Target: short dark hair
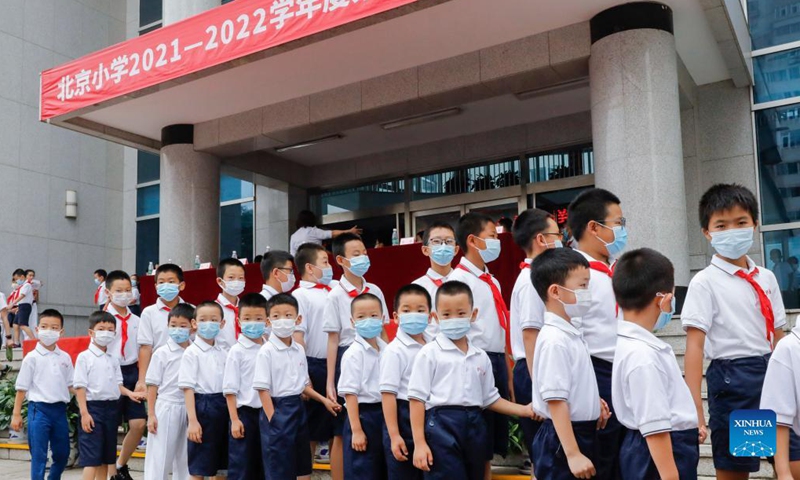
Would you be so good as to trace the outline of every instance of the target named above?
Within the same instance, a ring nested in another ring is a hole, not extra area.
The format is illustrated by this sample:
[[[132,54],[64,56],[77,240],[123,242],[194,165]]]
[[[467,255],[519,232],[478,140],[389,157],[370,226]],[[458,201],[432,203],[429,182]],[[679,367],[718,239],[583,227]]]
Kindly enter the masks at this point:
[[[15,269],[12,274],[12,277],[19,276],[25,276],[25,272],[23,269],[19,268],[17,269]]]
[[[513,220],[507,217],[500,217],[496,223],[502,226],[506,232],[510,232],[513,228]]]
[[[435,229],[446,229],[452,232],[455,238],[455,230],[450,224],[440,221],[435,222],[426,229],[422,235],[423,245],[428,245],[429,240],[431,232]]]
[[[655,250],[647,248],[641,248],[624,253],[615,266],[612,281],[613,289],[617,303],[622,309],[638,311],[644,309],[655,297],[657,293],[667,293],[672,292],[674,285],[674,267],[668,258]]]
[[[376,301],[379,305],[383,314],[383,302],[381,302],[380,298],[375,295],[371,293],[366,292],[360,294],[353,299],[351,303],[351,315],[357,303],[361,303],[367,301]]]
[[[583,235],[589,222],[594,221],[602,224],[608,214],[608,206],[614,204],[618,205],[621,203],[618,197],[612,193],[606,190],[598,188],[592,188],[581,193],[568,205],[568,223],[569,229],[574,238],[580,242]]]
[[[308,210],[304,210],[299,213],[296,222],[296,228],[298,229],[306,227],[315,227],[317,224],[317,218],[313,211]]]
[[[46,309],[40,313],[39,316],[40,319],[46,317],[51,318],[55,318],[59,319],[62,329],[64,325],[64,319],[62,314],[58,310],[54,309]]]
[[[492,219],[487,215],[476,212],[471,212],[464,215],[459,219],[456,231],[457,242],[461,249],[466,253],[467,251],[467,241],[470,235],[478,236],[483,230],[488,223],[494,223]]]
[[[267,314],[269,315],[272,309],[277,306],[285,305],[289,305],[293,307],[297,313],[299,310],[299,305],[296,299],[292,295],[284,293],[280,293],[273,296],[267,301]]]
[[[105,311],[96,311],[89,315],[89,329],[94,330],[97,325],[101,323],[108,323],[112,324],[116,327],[116,320],[113,315]]]
[[[551,285],[555,284],[563,286],[570,273],[575,270],[582,267],[589,269],[589,263],[583,255],[571,249],[565,248],[549,249],[536,257],[531,264],[531,281],[537,293],[544,302],[547,302],[547,291]]]
[[[175,318],[185,318],[191,320],[195,318],[196,311],[194,307],[190,304],[186,303],[180,303],[169,311],[168,319]]]
[[[288,262],[292,262],[294,257],[288,252],[280,250],[273,250],[265,254],[260,264],[260,269],[265,282],[269,277],[271,272],[276,268],[281,268]]]
[[[126,280],[129,282],[131,281],[130,277],[126,272],[119,270],[115,270],[108,273],[108,274],[105,278],[105,282],[106,288],[110,289],[113,285],[115,281],[122,280]]]
[[[35,276],[35,271],[32,269],[28,269],[24,271],[26,276],[31,273],[33,273]]]
[[[394,312],[398,310],[402,297],[406,295],[419,295],[425,297],[426,299],[429,310],[432,308],[432,303],[430,295],[428,291],[423,287],[419,285],[413,283],[400,287],[395,294],[393,308],[394,306]]]
[[[552,215],[545,211],[540,209],[532,208],[524,211],[518,215],[513,225],[513,238],[516,244],[525,251],[529,250],[535,238],[547,229],[549,219],[553,219]]]
[[[107,271],[103,269],[98,269],[93,273],[104,278],[108,277],[107,276]],[[21,273],[24,274],[24,271]]]
[[[184,277],[183,270],[179,266],[175,264],[167,263],[168,264],[163,264],[158,267],[155,272],[154,278],[157,280],[158,276],[163,273],[168,273],[170,272],[175,273],[181,283],[184,281]]]
[[[713,214],[721,211],[729,210],[734,207],[738,206],[747,211],[751,216],[754,222],[758,222],[758,204],[755,196],[750,190],[743,186],[738,184],[716,184],[707,190],[702,196],[699,203],[699,218],[702,229],[708,229],[711,218]]]
[[[264,296],[259,293],[247,293],[240,298],[238,306],[240,313],[243,308],[263,308],[266,313],[267,307],[267,301]]]
[[[315,264],[319,252],[326,252],[325,248],[321,245],[313,243],[303,243],[297,250],[294,258],[297,270],[299,271],[301,275],[305,272],[305,264]]]
[[[462,294],[466,294],[469,298],[470,306],[474,307],[474,301],[473,294],[470,288],[466,283],[454,280],[443,283],[437,290],[435,298],[437,308],[439,299],[443,296],[454,296]]]
[[[332,242],[332,251],[334,256],[345,256],[345,250],[346,244],[352,241],[359,241],[363,243],[362,237],[356,233],[346,232],[334,238]]]
[[[253,260],[253,263],[260,264],[260,263],[263,259],[263,255],[259,254],[260,255],[256,255]]]
[[[235,258],[227,258],[220,261],[217,267],[216,273],[218,278],[223,278],[228,267],[239,267],[243,269],[245,268],[241,261]]]
[[[215,308],[219,311],[221,318],[224,318],[224,311],[221,305],[214,301],[206,300],[196,305],[195,310],[195,315],[200,308],[209,307]]]

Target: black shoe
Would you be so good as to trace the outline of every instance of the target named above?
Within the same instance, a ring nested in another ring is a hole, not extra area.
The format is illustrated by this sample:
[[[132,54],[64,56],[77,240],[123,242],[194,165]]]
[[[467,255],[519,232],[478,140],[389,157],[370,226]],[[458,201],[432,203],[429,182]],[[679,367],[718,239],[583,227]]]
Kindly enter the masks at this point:
[[[112,480],[134,480],[131,476],[129,470],[129,466],[125,465],[123,466],[117,470],[117,474],[114,476]]]

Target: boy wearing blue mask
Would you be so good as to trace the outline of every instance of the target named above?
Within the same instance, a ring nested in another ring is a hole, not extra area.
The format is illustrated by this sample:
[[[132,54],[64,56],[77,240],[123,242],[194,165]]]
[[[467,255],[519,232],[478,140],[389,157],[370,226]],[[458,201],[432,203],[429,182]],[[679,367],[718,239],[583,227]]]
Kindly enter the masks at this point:
[[[734,457],[729,451],[729,419],[731,411],[741,409],[758,409],[769,357],[775,345],[784,335],[783,328],[786,324],[786,315],[777,279],[769,269],[757,267],[747,254],[753,245],[758,219],[757,201],[752,192],[742,186],[733,184],[719,184],[712,187],[700,198],[699,209],[702,232],[716,252],[710,264],[691,280],[681,315],[682,324],[687,333],[685,362],[686,380],[693,397],[698,415],[701,443],[707,431],[701,396],[704,354],[711,361],[706,372],[712,449],[717,479],[745,479],[759,468],[759,457]],[[792,433],[789,456],[792,461],[800,460],[800,439]]]
[[[691,480],[696,479],[699,459],[699,431],[697,427],[697,412],[672,348],[652,333],[666,326],[671,320],[675,305],[674,288],[674,269],[668,258],[653,250],[644,248],[626,253],[617,262],[613,279],[613,287],[623,318],[618,327],[616,351],[612,377],[612,388],[618,420],[627,428],[620,453],[620,471],[623,479],[634,480],[652,478]]]
[[[573,322],[582,332],[588,345],[600,395],[609,406],[612,415],[605,429],[598,433],[597,479],[619,479],[619,451],[625,431],[614,413],[611,379],[615,351],[618,310],[613,292],[612,279],[615,261],[627,245],[626,222],[617,196],[606,190],[594,188],[580,193],[568,207],[568,227],[579,244],[576,250],[589,262],[591,280],[589,286],[592,302],[590,307],[581,318],[575,318]]]
[[[215,302],[222,307],[224,314],[224,325],[219,335],[216,339],[216,343],[227,352],[236,342],[241,332],[238,322],[238,307],[239,297],[244,291],[246,284],[244,265],[237,259],[229,258],[220,261],[217,267],[217,285],[222,289]]]
[[[412,282],[426,289],[430,297],[434,298],[437,290],[448,278],[453,271],[452,262],[459,250],[456,240],[455,231],[451,225],[443,222],[435,222],[423,232],[422,254],[430,258],[430,267],[424,275]],[[438,333],[438,326],[437,322],[430,322],[426,333],[432,337]]]
[[[152,356],[146,376],[148,420],[148,454],[146,455],[144,468],[147,473],[147,478],[160,479],[169,478],[170,472],[174,480],[185,480],[189,478],[187,449],[187,414],[184,394],[179,385],[179,378],[181,361],[186,349],[191,344],[190,335],[194,333],[193,322],[196,310],[190,304],[177,305],[169,312],[167,325],[168,339],[166,344],[156,349]]]
[[[472,291],[466,283],[450,280],[438,289],[436,297],[436,311],[431,315],[439,323],[440,333],[420,350],[415,357],[408,385],[410,420],[414,445],[413,462],[415,467],[425,472],[424,478],[436,480],[456,479],[479,480],[485,477],[486,459],[491,447],[490,436],[482,411],[486,409],[494,412],[528,418],[534,416],[530,405],[518,405],[501,398],[493,378],[491,361],[483,350],[475,346],[468,336],[478,314],[473,305]]]
[[[413,466],[414,443],[411,429],[408,392],[411,371],[416,355],[432,338],[425,333],[430,323],[431,297],[426,289],[415,283],[400,288],[395,295],[393,320],[399,327],[395,339],[387,346],[380,364],[380,387],[385,425],[383,433],[383,445],[388,471],[388,480],[422,480],[422,471]]]
[[[333,401],[338,401],[344,406],[344,402],[337,393],[337,385],[339,381],[342,355],[355,340],[355,329],[352,323],[351,303],[354,298],[363,293],[371,293],[380,300],[383,323],[388,321],[383,293],[378,286],[368,282],[364,277],[369,269],[370,263],[366,248],[360,236],[353,233],[344,233],[333,240],[333,254],[337,263],[343,268],[344,272],[337,286],[331,290],[324,316],[325,318],[323,329],[328,335],[327,352],[327,369],[326,396]],[[334,419],[334,440],[330,451],[332,479],[343,480],[343,450],[342,433],[347,415],[343,412]],[[384,335],[383,331],[378,333]]]
[[[512,399],[513,386],[511,382],[510,364],[507,356],[511,355],[510,336],[510,315],[502,295],[499,282],[490,274],[487,265],[497,259],[501,252],[501,246],[494,222],[487,215],[472,212],[460,217],[456,232],[457,242],[464,254],[457,266],[449,277],[448,281],[459,281],[468,285],[472,291],[475,307],[478,312],[477,320],[468,333],[470,343],[485,351],[491,360],[495,384],[503,399]],[[486,477],[490,478],[491,460],[494,454],[505,456],[508,452],[508,417],[487,410],[485,414],[488,427],[491,448],[486,454]]]
[[[183,272],[179,266],[172,264],[163,264],[158,267],[155,273],[156,292],[158,296],[156,303],[145,308],[142,313],[138,333],[136,339],[139,346],[139,380],[136,386],[136,392],[145,392],[145,376],[150,364],[151,357],[156,349],[166,344],[169,337],[168,332],[168,316],[172,309],[185,302],[178,296],[185,288]]]
[[[216,302],[207,301],[199,304],[196,308],[195,317],[192,321],[192,328],[197,332],[195,340],[188,346],[181,360],[178,385],[183,391],[188,421],[188,470],[193,480],[201,480],[205,477],[216,478],[219,471],[227,470],[228,454],[228,438],[227,433],[229,420],[225,398],[222,391],[226,352],[215,342],[225,325],[222,307]]]

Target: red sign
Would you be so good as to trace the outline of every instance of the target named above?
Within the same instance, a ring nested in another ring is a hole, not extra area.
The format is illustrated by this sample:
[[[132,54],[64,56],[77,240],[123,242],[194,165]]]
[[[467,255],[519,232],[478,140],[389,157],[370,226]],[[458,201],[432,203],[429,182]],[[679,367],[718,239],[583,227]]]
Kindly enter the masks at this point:
[[[554,214],[556,221],[558,225],[561,225],[567,222],[568,216],[568,209],[566,208],[560,208],[556,210],[555,210]]]
[[[41,91],[40,118],[44,120],[61,115],[213,66],[411,3],[418,0],[238,0],[144,35],[110,47],[41,73]]]

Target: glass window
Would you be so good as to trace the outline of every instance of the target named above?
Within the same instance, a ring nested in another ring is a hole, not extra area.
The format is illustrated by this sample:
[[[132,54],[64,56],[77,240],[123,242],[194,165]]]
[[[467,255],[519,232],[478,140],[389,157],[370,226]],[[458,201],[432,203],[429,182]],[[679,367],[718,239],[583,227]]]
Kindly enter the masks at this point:
[[[140,184],[158,180],[160,179],[160,159],[159,155],[143,151],[138,151],[137,170],[137,183]]]
[[[509,233],[512,232],[510,228],[519,212],[519,208],[516,199],[515,200],[505,204],[483,207],[470,207],[468,211],[487,215],[492,218],[492,220],[501,225],[504,225],[505,231]]]
[[[415,224],[417,232],[423,232],[433,224],[436,223],[444,223],[448,224],[455,229],[461,216],[460,210],[456,210],[452,211],[449,211],[416,216],[415,220]]]
[[[800,1],[782,0],[747,0],[749,26],[753,50],[755,50],[800,40]]]
[[[577,188],[540,193],[536,194],[535,203],[536,208],[543,210],[552,214],[556,220],[560,228],[564,228],[567,221],[567,207],[580,193],[594,187],[583,187]]]
[[[766,256],[765,265],[776,275],[786,308],[800,308],[800,271],[798,271],[798,259],[800,259],[800,228],[782,231],[768,232],[763,233],[764,249]]]
[[[397,179],[355,187],[328,191],[310,196],[310,202],[314,211],[319,215],[347,212],[398,204],[405,202],[405,181]]]
[[[248,198],[252,198],[254,195],[254,187],[253,183],[228,175],[222,174],[220,178],[220,201],[224,202]]]
[[[528,156],[530,175],[529,180],[531,183],[578,176],[594,173],[593,164],[593,153],[592,146],[568,150],[563,150]]]
[[[137,189],[137,217],[140,217],[159,214],[160,208],[160,186],[158,185],[151,186]]]
[[[756,111],[755,115],[762,214],[764,224],[773,224],[786,223],[800,220],[800,164],[800,104]]]
[[[252,259],[254,248],[254,202],[250,201],[244,203],[224,206],[220,208],[220,258],[229,258],[235,249],[239,258],[245,258]]]
[[[447,195],[481,191],[512,186],[520,184],[520,164],[518,159],[508,159],[499,162],[418,176],[412,179],[412,200],[417,200]]]
[[[148,25],[158,21],[162,20],[163,16],[162,4],[162,0],[139,0],[139,25],[140,27]]]
[[[159,230],[160,220],[156,218],[136,222],[136,272],[140,274],[146,274],[149,262],[153,262],[154,266],[159,260]]]
[[[755,79],[754,92],[754,103],[761,103],[800,96],[800,49],[794,49],[753,58]]]
[[[327,230],[341,230],[348,229],[355,225],[363,229],[362,238],[367,248],[374,248],[379,241],[385,246],[391,246],[392,229],[397,228],[398,215],[392,214],[376,217],[358,219],[353,221],[325,224],[323,228]],[[399,235],[401,239],[404,235],[405,226],[404,223],[404,214],[399,214]]]

